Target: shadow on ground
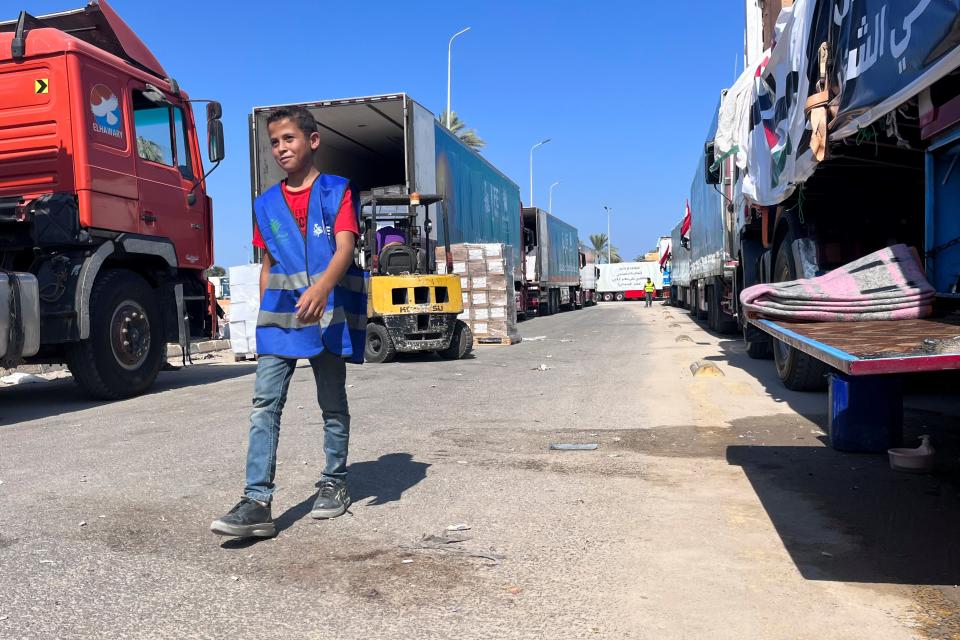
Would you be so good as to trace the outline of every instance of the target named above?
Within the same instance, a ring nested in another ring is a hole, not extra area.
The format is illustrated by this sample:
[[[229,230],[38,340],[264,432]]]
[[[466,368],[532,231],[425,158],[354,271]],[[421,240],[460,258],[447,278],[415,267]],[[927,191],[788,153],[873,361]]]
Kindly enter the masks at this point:
[[[21,422],[59,416],[108,404],[104,401],[92,400],[74,383],[71,377],[51,381],[0,388],[0,426],[13,425]],[[251,374],[255,371],[256,363],[213,365],[196,364],[174,371],[162,372],[145,396],[186,388],[211,384]],[[134,402],[135,398],[116,402]]]
[[[850,454],[833,451],[823,437],[823,446],[729,446],[726,451],[727,462],[742,468],[801,574],[807,579],[867,583],[887,583],[917,585],[954,585],[960,583],[960,468],[960,421],[957,417],[935,412],[919,413],[907,411],[905,434],[907,446],[914,446],[920,433],[931,434],[938,450],[936,471],[928,475],[912,475],[890,470],[886,454]]]

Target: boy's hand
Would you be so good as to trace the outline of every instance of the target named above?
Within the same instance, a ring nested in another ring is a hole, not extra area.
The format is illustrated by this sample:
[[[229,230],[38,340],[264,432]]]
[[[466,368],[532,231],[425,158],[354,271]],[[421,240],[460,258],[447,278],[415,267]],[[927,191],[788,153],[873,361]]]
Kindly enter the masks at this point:
[[[326,286],[322,281],[318,281],[307,289],[300,297],[295,306],[297,309],[296,318],[302,322],[315,322],[320,320],[323,316],[330,292],[330,287]]]

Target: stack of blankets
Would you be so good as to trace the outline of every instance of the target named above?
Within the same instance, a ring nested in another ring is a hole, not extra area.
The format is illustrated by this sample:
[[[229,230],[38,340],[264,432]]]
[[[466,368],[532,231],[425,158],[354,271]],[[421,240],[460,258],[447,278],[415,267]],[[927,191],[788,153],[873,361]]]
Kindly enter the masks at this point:
[[[915,319],[927,317],[932,314],[935,291],[926,279],[917,253],[905,245],[901,244],[886,248],[818,277],[778,283],[755,285],[744,290],[739,297],[749,318],[761,317],[789,321],[850,321]]]

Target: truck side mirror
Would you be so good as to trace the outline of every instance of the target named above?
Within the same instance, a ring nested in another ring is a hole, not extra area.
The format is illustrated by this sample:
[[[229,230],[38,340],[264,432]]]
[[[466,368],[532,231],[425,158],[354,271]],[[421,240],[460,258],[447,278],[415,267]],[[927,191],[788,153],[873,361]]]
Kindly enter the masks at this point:
[[[211,101],[206,105],[207,119],[209,121],[216,120],[220,120],[222,117],[222,108],[220,103],[216,101]]]
[[[222,122],[217,119],[208,121],[207,127],[208,131],[208,158],[211,163],[217,163],[223,160],[225,156],[224,149],[224,135]]]
[[[715,151],[715,146],[712,141],[706,143],[704,147],[704,152],[703,156],[705,181],[708,184],[720,184],[721,180],[720,171],[720,165],[716,162]]]

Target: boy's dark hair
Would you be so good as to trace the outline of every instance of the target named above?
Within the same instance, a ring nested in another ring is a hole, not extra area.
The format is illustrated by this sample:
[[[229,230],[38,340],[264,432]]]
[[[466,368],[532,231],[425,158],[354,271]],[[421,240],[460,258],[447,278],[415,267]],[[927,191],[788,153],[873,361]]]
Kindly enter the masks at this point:
[[[316,121],[311,113],[306,108],[298,106],[290,106],[288,107],[280,107],[271,111],[267,118],[266,124],[269,125],[275,122],[285,119],[289,119],[309,137],[313,133],[318,132],[318,127]]]

